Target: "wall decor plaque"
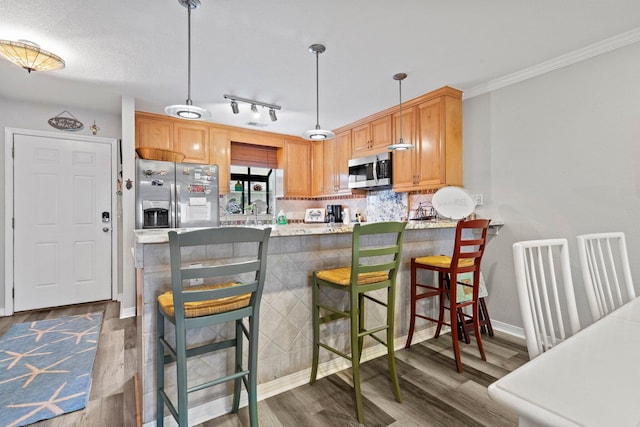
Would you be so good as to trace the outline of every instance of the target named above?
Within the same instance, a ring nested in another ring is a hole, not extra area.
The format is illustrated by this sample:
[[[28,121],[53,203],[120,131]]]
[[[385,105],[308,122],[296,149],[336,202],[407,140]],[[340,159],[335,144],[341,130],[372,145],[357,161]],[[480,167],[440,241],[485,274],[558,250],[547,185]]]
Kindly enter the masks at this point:
[[[85,125],[78,120],[69,112],[65,110],[59,114],[53,117],[48,120],[49,125],[57,129],[67,131],[79,131],[83,129]],[[65,112],[70,117],[64,116]]]

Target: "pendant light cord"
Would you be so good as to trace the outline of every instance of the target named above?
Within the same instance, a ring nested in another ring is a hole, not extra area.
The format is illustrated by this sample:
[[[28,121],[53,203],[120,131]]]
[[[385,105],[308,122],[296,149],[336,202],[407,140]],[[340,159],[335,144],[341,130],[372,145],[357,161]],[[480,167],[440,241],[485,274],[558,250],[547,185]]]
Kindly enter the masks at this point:
[[[319,120],[319,52],[317,51],[315,52],[316,60],[316,120],[316,129],[320,129]]]
[[[402,130],[402,88],[401,90],[402,82],[401,78],[399,81],[399,119],[400,143],[403,143]]]
[[[186,101],[186,105],[192,105],[191,94],[191,4],[188,2],[186,6],[188,11],[188,97]]]

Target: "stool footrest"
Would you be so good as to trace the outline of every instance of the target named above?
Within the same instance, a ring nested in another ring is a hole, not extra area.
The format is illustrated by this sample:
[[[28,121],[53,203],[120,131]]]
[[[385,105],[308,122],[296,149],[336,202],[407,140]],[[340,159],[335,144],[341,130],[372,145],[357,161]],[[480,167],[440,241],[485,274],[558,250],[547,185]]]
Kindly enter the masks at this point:
[[[319,341],[318,345],[346,359],[351,361],[353,357],[339,350],[324,343],[320,342]]]
[[[249,370],[244,370],[239,372],[238,372],[216,379],[208,381],[204,383],[193,386],[187,389],[187,394],[192,392],[197,391],[213,386],[233,380],[240,377],[244,377],[249,374]]]

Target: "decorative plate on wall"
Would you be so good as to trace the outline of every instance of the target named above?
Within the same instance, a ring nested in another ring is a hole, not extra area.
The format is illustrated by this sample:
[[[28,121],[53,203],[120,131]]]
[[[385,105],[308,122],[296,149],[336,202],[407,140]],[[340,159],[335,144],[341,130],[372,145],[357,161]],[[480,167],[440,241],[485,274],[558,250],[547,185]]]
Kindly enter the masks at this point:
[[[462,188],[453,186],[448,186],[440,189],[435,193],[432,199],[432,204],[440,216],[454,220],[458,220],[466,217],[475,211],[475,205],[471,196]]]

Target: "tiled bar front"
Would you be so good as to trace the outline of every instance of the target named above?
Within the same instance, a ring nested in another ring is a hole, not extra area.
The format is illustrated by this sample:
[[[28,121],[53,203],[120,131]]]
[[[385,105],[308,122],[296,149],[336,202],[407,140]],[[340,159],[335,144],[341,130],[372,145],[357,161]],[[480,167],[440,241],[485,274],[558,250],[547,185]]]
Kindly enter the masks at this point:
[[[311,274],[315,270],[349,265],[351,255],[351,228],[345,228],[298,233],[275,229],[269,243],[267,277],[261,306],[258,375],[258,384],[265,384],[303,371],[309,372],[312,348],[311,313]],[[160,292],[170,289],[169,253],[165,235],[146,239],[138,235],[135,254],[137,268],[139,369],[143,409],[143,423],[150,425],[155,419],[155,337],[156,323],[155,301]],[[436,227],[408,229],[405,234],[402,264],[397,280],[396,337],[405,337],[408,331],[409,315],[410,257],[452,252],[455,223],[441,223]],[[218,376],[232,367],[224,354],[201,357],[189,362],[190,385],[202,382],[204,378]],[[226,406],[224,397],[231,393],[230,384],[216,387],[189,395],[190,407],[203,406],[204,402],[217,401]],[[327,326],[322,333],[330,336],[346,346],[348,339],[348,322]],[[205,254],[220,259],[242,257],[242,245],[229,245],[223,251]],[[225,334],[224,330],[202,330],[187,339],[192,342]],[[196,263],[205,259],[203,253],[193,253],[190,262]],[[382,313],[369,310],[368,315],[372,325]],[[175,372],[167,369],[167,384],[174,384]],[[321,352],[321,362],[325,362],[336,356],[328,352]],[[419,321],[417,328],[428,326]],[[372,340],[367,340],[372,347],[376,343]]]

